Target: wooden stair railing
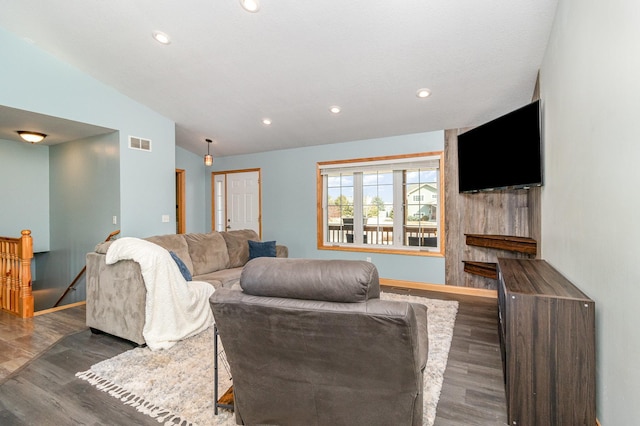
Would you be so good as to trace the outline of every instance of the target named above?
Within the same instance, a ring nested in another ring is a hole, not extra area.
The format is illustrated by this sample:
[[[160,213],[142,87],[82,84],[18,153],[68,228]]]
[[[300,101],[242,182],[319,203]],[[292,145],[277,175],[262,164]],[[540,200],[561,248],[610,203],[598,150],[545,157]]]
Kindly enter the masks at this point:
[[[86,271],[86,265],[85,265],[60,297],[54,305],[53,307],[57,307],[68,293],[74,288],[74,286]],[[107,242],[120,233],[120,229],[115,231],[111,232],[108,236],[103,242]]]
[[[22,230],[20,238],[0,237],[0,306],[3,311],[9,312],[22,318],[29,318],[33,317],[34,307],[34,300],[32,290],[31,267],[31,260],[33,257],[33,244],[30,230]]]

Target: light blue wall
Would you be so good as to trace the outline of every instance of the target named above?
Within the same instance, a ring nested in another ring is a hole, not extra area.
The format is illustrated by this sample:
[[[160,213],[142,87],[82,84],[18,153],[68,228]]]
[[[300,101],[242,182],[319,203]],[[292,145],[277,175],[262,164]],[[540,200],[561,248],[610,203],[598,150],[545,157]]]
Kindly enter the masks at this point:
[[[85,254],[93,250],[96,244],[102,241],[112,232],[120,228],[112,223],[113,216],[120,217],[119,143],[117,132],[65,143],[50,147],[50,173],[49,177],[50,193],[51,252],[44,256],[39,256],[37,266],[38,278],[34,283],[33,288],[37,295],[44,294],[53,296],[51,304],[36,295],[37,303],[44,307],[52,305],[85,265]],[[84,277],[73,287],[77,289],[68,294],[61,304],[85,300],[85,282]],[[58,291],[42,292],[56,287]]]
[[[444,150],[444,131],[434,132],[358,141],[245,155],[216,158],[213,169],[217,171],[260,168],[262,180],[262,210],[263,240],[275,240],[289,247],[290,258],[334,258],[364,260],[368,256],[377,267],[381,277],[402,280],[436,284],[444,284],[444,257],[430,257],[318,250],[316,238],[316,162],[437,151]],[[210,178],[205,181],[207,188],[207,229],[211,230],[211,197]]]
[[[0,104],[16,108],[104,127],[119,131],[120,159],[120,171],[121,227],[123,235],[142,236],[175,232],[175,191],[169,189],[174,187],[175,171],[175,123],[67,64],[0,28],[0,44],[2,51],[0,58],[0,67],[2,74],[0,81]],[[128,149],[128,139],[129,135],[152,139],[152,152],[144,152]],[[161,223],[161,216],[167,214],[172,219],[167,223]]]
[[[542,256],[595,301],[596,311],[597,415],[602,425],[638,425],[640,420],[640,365],[637,358],[640,353],[640,309],[640,271],[638,267],[640,232],[640,199],[636,192],[640,185],[640,149],[638,123],[640,108],[640,49],[640,3],[636,0],[560,0],[554,24],[540,74],[540,82],[543,113],[545,153],[545,185],[542,191]]]
[[[143,237],[175,233],[176,229],[175,206],[175,142],[174,123],[157,116],[156,125],[152,125],[144,130],[136,131],[129,131],[124,139],[121,130],[120,147],[121,151],[120,162],[121,222],[122,236]],[[152,139],[152,152],[128,149],[128,135]],[[169,215],[170,221],[163,224],[162,215]]]
[[[48,233],[48,247],[39,246],[52,251],[39,254],[36,258],[35,288],[66,287],[81,268],[85,253],[106,237],[112,226],[112,215],[118,215],[118,226],[123,236],[147,236],[175,232],[175,123],[67,64],[0,28],[0,67],[2,74],[0,81],[0,105],[109,128],[116,131],[109,139],[109,152],[99,154],[119,157],[119,168],[106,167],[107,173],[98,173],[98,180],[90,180],[80,192],[57,187],[69,184],[67,170],[52,170],[52,199],[62,191],[64,201],[75,208],[71,218],[82,229],[72,238],[68,237],[71,225],[67,222],[65,206],[57,205],[49,220],[49,213],[32,218],[26,227]],[[85,157],[74,162],[70,167],[79,168],[97,161],[96,152],[69,146],[59,148],[62,152],[51,162],[57,165],[80,153]],[[144,137],[153,141],[151,153],[128,149],[128,136]],[[21,168],[31,168],[23,153],[14,153],[4,161],[12,162]],[[49,171],[42,178],[47,184],[46,189],[38,188],[34,195],[49,195]],[[80,283],[78,292],[67,301],[84,299],[84,286]],[[108,185],[109,190],[105,200],[101,200],[103,185]],[[94,141],[90,146],[105,148],[104,141]],[[49,196],[40,201],[49,209]],[[161,220],[163,215],[168,215],[170,220],[164,224]]]
[[[41,146],[6,140],[0,140],[0,180],[3,184],[0,206],[0,236],[19,237],[22,229],[31,229],[35,253],[49,250],[50,243],[49,220],[49,147]]]
[[[176,147],[176,168],[185,170],[186,180],[185,184],[186,218],[186,233],[201,233],[210,232],[206,225],[205,214],[206,210],[205,199],[205,180],[208,176],[207,169],[204,165],[202,156],[197,155],[180,147]]]

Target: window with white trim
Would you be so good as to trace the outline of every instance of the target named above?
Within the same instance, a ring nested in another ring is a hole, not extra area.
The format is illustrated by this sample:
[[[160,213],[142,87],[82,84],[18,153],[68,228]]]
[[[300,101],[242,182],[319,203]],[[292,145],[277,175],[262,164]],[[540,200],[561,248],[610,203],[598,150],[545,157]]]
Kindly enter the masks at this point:
[[[375,251],[401,250],[415,252],[430,252],[441,253],[442,215],[440,202],[442,198],[442,152],[318,163],[319,210],[318,215],[319,236],[318,247],[324,249],[346,249]]]

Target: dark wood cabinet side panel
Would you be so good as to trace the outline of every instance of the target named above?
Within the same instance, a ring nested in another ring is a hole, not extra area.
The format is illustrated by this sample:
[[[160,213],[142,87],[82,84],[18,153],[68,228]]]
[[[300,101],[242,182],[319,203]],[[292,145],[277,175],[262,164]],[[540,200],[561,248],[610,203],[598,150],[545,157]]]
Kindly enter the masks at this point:
[[[535,367],[534,354],[531,350],[533,337],[532,323],[533,313],[531,298],[519,295],[507,294],[507,322],[508,326],[506,347],[507,355],[507,389],[508,415],[509,423],[520,425],[522,420],[531,417],[535,411],[533,371]]]
[[[558,359],[558,364],[572,367],[562,369],[559,373],[556,392],[559,408],[557,412],[556,424],[580,424],[591,425],[595,424],[595,349],[595,306],[593,302],[587,302],[580,300],[559,300],[559,310],[558,323],[557,348],[556,355]]]
[[[555,308],[554,299],[544,298],[518,294],[510,294],[508,298],[511,314],[507,316],[510,330],[508,345],[510,349],[509,366],[509,415],[510,424],[524,425],[535,424],[546,425],[553,424],[552,418],[556,408],[552,395],[555,391],[555,380],[557,369],[556,360],[549,355],[555,351],[553,331],[550,326]]]
[[[536,424],[542,424],[549,425],[553,424],[552,418],[556,409],[555,386],[555,381],[558,369],[557,360],[553,355],[555,351],[555,330],[552,326],[553,320],[556,310],[556,299],[531,296],[533,314],[530,320],[530,327],[534,330],[530,349],[534,355],[534,365],[532,373],[533,379],[533,393],[532,398],[535,402],[534,409],[519,425],[527,424],[529,419],[536,419]]]
[[[504,334],[503,356],[509,425],[521,426],[534,425],[595,425],[595,304],[544,261],[529,260],[499,259],[498,266],[499,313],[502,323],[499,331]],[[562,278],[556,288],[558,276]]]

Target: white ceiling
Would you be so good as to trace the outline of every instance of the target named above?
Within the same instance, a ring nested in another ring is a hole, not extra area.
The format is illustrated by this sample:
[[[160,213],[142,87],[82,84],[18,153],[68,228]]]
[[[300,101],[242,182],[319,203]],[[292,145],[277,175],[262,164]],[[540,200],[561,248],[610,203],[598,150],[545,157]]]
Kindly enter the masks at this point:
[[[213,155],[223,156],[478,125],[530,102],[558,0],[353,0],[261,0],[261,10],[254,14],[244,11],[237,0],[0,0],[0,26],[23,38],[176,122],[176,144],[200,155],[206,152],[205,138],[214,139]],[[172,43],[164,47],[150,36],[157,29],[170,35]],[[432,97],[418,100],[415,92],[424,86],[432,90]],[[334,104],[343,108],[337,117],[327,111]],[[267,116],[274,123],[268,128],[260,121]]]

